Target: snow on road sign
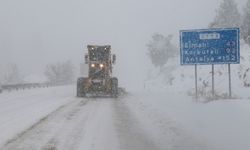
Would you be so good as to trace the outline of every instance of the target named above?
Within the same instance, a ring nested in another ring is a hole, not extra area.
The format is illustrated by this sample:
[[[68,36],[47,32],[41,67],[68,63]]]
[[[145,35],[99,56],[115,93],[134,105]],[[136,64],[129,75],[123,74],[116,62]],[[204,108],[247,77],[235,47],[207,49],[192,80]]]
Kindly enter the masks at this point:
[[[180,47],[181,61],[181,65],[185,65],[204,64],[202,65],[211,64],[236,64],[240,63],[240,57],[239,28],[225,28],[221,29],[212,29],[190,30],[181,30],[180,33]]]

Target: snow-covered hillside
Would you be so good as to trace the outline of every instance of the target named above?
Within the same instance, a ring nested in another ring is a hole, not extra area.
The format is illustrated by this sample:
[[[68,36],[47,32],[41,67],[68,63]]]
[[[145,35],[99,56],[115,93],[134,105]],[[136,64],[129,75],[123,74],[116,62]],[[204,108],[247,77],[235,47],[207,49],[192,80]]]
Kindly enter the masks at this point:
[[[153,69],[150,70],[148,78],[145,83],[145,87],[147,90],[160,91],[164,91],[173,88],[182,93],[188,93],[194,96],[195,88],[195,67],[191,65],[189,66],[180,66],[180,60],[179,55],[169,60],[161,70]],[[232,89],[233,97],[238,98],[246,98],[250,97],[247,91],[250,89],[248,86],[250,85],[250,49],[249,45],[245,44],[244,41],[241,41],[240,59],[240,64],[231,64],[231,69]],[[212,80],[212,72],[211,74],[212,69],[211,65],[199,65],[198,68],[198,88],[199,94],[202,98],[206,98],[211,96],[211,92],[212,86],[211,84]],[[217,95],[222,97],[227,97],[229,89],[228,65],[214,65],[215,73],[214,79],[215,77],[215,91]]]

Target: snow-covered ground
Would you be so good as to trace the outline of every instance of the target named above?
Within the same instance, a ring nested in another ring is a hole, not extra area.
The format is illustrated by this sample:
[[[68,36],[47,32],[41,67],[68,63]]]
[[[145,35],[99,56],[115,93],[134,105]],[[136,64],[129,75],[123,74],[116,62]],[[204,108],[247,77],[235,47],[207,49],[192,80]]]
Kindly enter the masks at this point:
[[[225,150],[246,149],[250,149],[249,138],[250,140],[250,130],[248,129],[250,124],[250,95],[249,93],[250,87],[244,85],[250,83],[249,67],[250,61],[250,46],[241,41],[241,64],[232,64],[231,67],[232,91],[232,99],[228,99],[229,92],[228,71],[228,65],[215,65],[215,86],[216,100],[211,99],[212,92],[211,94],[212,87],[211,83],[212,79],[211,70],[211,65],[204,65],[198,66],[198,92],[199,98],[196,102],[190,95],[194,96],[195,89],[194,66],[180,66],[179,59],[179,55],[169,60],[165,66],[159,70],[153,68],[149,74],[149,78],[146,80],[144,85],[145,91],[137,96],[140,101],[148,108],[151,109],[151,114],[157,114],[152,118],[156,118],[164,116],[162,120],[171,120],[181,126],[187,134],[191,134],[196,140],[197,138],[205,143],[212,149]],[[153,102],[151,97],[155,97]]]
[[[38,122],[45,117],[50,113],[54,111],[59,107],[70,102],[72,99],[71,92],[72,94],[73,89],[66,87],[52,87],[54,88],[35,89],[29,90],[9,92],[3,92],[0,96],[0,145],[4,144],[9,140],[17,136],[25,130],[29,128],[34,124]]]
[[[84,149],[101,150],[149,150],[156,149],[163,150],[167,149],[172,150],[224,150],[249,149],[250,129],[250,100],[228,100],[214,101],[206,104],[202,103],[196,103],[189,97],[184,94],[177,93],[175,89],[170,89],[164,92],[143,91],[137,92],[131,92],[127,95],[117,99],[103,98],[75,98],[75,86],[64,86],[58,87],[11,92],[5,92],[0,95],[0,150],[67,150],[80,150]]]
[[[249,141],[250,137],[250,132],[249,128],[250,124],[250,100],[246,99],[222,100],[215,101],[208,103],[197,103],[189,97],[183,94],[167,91],[164,92],[150,92],[146,93],[144,92],[136,94],[133,98],[129,99],[129,105],[134,108],[139,107],[134,111],[141,111],[140,115],[148,115],[148,118],[151,118],[151,123],[153,123],[156,128],[152,128],[152,135],[158,130],[164,136],[155,135],[159,137],[158,141],[163,143],[162,146],[166,141],[166,135],[170,135],[171,139],[173,136],[173,142],[170,142],[169,145],[176,144],[182,148],[180,149],[193,149],[187,146],[194,146],[187,143],[191,138],[198,143],[205,147],[200,149],[232,150],[239,149],[249,149],[250,145]]]

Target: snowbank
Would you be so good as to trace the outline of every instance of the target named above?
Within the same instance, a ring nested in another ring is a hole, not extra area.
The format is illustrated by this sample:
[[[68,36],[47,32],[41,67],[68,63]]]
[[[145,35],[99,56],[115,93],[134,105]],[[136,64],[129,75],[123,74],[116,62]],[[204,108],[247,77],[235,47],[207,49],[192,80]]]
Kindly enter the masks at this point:
[[[249,149],[250,145],[249,141],[250,137],[250,132],[249,128],[250,124],[250,100],[225,100],[215,101],[208,103],[194,103],[191,99],[184,94],[175,93],[171,91],[167,91],[163,92],[144,92],[133,95],[132,98],[128,99],[128,104],[142,122],[148,119],[155,124],[148,127],[151,131],[153,136],[157,131],[157,135],[159,144],[164,146],[164,143],[170,143],[167,145],[173,145],[182,146],[184,149],[193,149],[188,146],[185,148],[186,144],[192,141],[196,141],[194,145],[199,144],[203,145],[204,149],[223,150]],[[145,127],[150,124],[145,123]]]
[[[55,87],[49,88],[33,89],[25,91],[3,92],[0,96],[0,147],[10,139],[14,138],[18,134],[19,134],[29,128],[43,118],[61,106],[72,100],[72,95],[69,99],[69,97],[73,92],[74,88],[70,86],[66,86],[62,87]]]
[[[176,57],[169,60],[169,61],[161,70],[157,69],[151,69],[149,75],[148,79],[145,84],[145,89],[152,91],[165,91],[169,89],[175,89],[176,92],[190,94],[194,95],[195,89],[195,66],[180,66],[180,59],[178,55]],[[232,87],[233,97],[238,98],[246,98],[250,97],[247,91],[249,90],[250,82],[250,47],[241,40],[241,64],[231,64],[231,71]],[[216,94],[222,97],[227,97],[229,89],[228,64],[223,65],[214,65],[215,77],[214,75],[215,81],[215,90]],[[212,69],[211,65],[199,65],[198,68],[198,84],[199,94],[205,96],[210,96],[212,87],[211,85],[212,79],[212,72],[211,74]]]
[[[161,70],[151,69],[150,80],[146,81],[145,91],[139,97],[145,97],[142,99],[137,98],[138,103],[143,103],[145,108],[144,109],[152,110],[152,114],[157,114],[153,118],[162,122],[165,120],[172,120],[175,124],[179,125],[186,131],[195,137],[214,147],[211,149],[222,150],[249,149],[250,147],[249,141],[250,137],[250,132],[249,128],[250,124],[250,86],[250,47],[242,41],[241,48],[241,57],[240,64],[232,64],[231,66],[232,90],[234,99],[227,99],[228,91],[228,65],[215,65],[215,88],[216,94],[222,96],[217,100],[206,103],[196,103],[189,94],[194,95],[195,89],[194,66],[180,66],[179,56],[172,59]],[[203,65],[198,67],[198,86],[199,92],[203,92],[211,95],[211,83],[212,79],[211,74],[211,66]],[[205,99],[200,98],[200,102]]]

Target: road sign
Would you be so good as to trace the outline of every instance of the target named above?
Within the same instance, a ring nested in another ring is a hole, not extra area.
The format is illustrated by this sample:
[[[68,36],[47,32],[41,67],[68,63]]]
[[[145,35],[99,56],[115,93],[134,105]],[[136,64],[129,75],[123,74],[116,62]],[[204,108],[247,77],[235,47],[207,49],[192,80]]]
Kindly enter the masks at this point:
[[[236,64],[240,63],[240,51],[239,32],[239,28],[224,28],[222,29],[212,29],[190,30],[184,30],[180,31],[180,47],[181,61],[181,65],[186,65],[205,64],[203,65],[210,64]]]

